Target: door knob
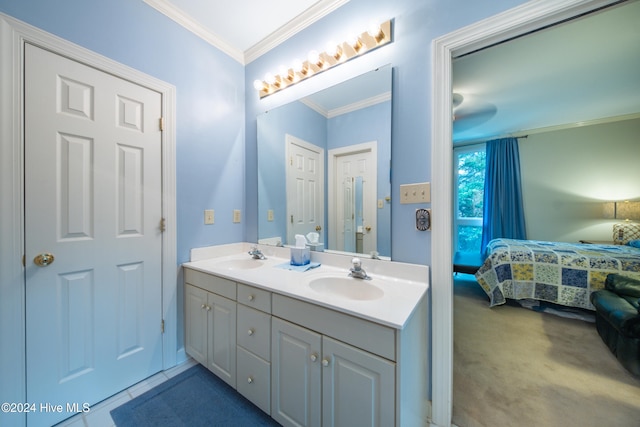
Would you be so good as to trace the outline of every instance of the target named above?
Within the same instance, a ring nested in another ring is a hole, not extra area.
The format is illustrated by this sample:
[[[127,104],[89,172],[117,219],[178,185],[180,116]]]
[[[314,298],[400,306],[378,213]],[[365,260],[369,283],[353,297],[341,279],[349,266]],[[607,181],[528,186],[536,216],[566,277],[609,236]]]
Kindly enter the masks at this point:
[[[315,230],[319,232],[320,231],[322,230],[322,227],[319,225],[318,224],[315,228]]]
[[[41,267],[44,267],[49,265],[54,262],[55,258],[53,254],[49,253],[44,253],[36,256],[33,261],[37,265]]]
[[[372,227],[368,225],[365,227],[365,230],[368,232],[370,232]]]

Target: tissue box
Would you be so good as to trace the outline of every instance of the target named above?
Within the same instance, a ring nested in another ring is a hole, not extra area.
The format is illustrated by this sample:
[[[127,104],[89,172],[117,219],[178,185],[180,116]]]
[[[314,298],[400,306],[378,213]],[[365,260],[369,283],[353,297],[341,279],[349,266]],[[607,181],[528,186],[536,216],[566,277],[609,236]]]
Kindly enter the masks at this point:
[[[301,266],[306,265],[310,263],[310,249],[307,247],[302,248],[292,247],[290,253],[291,255],[290,264],[296,266]]]

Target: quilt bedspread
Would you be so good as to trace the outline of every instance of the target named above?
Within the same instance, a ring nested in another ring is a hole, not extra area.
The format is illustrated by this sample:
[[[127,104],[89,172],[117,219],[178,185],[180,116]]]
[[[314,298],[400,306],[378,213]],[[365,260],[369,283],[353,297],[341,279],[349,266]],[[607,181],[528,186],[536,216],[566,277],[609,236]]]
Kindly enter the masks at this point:
[[[612,272],[640,279],[640,249],[624,245],[576,244],[569,243],[506,239],[496,239],[491,241],[487,247],[488,256],[475,275],[476,279],[489,297],[491,307],[506,303],[506,298],[515,299],[533,299],[551,302],[567,306],[594,309],[589,299],[591,292],[604,288],[605,277]]]

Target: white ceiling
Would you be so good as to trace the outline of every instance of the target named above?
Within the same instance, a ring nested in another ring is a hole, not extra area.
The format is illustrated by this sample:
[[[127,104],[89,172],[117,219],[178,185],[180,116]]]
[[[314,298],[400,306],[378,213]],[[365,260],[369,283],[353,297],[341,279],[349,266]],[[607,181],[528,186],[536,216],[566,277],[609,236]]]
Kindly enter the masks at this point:
[[[463,96],[463,100],[454,111],[454,142],[463,142],[521,133],[544,128],[577,124],[612,117],[637,116],[640,110],[640,1],[633,1],[562,24],[456,59],[453,65],[453,91]]]
[[[156,9],[243,64],[250,62],[288,38],[349,1],[350,0],[235,0],[229,1],[215,0],[142,0],[147,4]]]

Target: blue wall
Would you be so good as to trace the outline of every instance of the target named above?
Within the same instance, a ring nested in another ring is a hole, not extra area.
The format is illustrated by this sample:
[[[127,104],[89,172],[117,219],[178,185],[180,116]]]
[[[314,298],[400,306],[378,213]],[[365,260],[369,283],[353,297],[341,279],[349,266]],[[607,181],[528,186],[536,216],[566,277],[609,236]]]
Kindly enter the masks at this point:
[[[239,63],[139,0],[110,0],[106,2],[79,0],[52,1],[48,0],[0,0],[0,11],[30,24],[176,86],[177,100],[176,164],[177,174],[177,251],[179,263],[189,260],[189,248],[242,241],[244,237],[244,224],[232,224],[232,209],[245,209],[244,202],[245,163],[244,138],[245,115],[244,110],[244,67]],[[216,224],[203,225],[203,211],[208,208],[216,209]]]
[[[246,200],[247,212],[246,241],[257,240],[257,165],[256,118],[258,114],[351,78],[388,63],[394,67],[393,80],[392,139],[392,256],[395,260],[429,265],[431,257],[431,233],[415,231],[415,208],[420,205],[399,205],[399,184],[431,181],[430,151],[431,147],[431,42],[435,38],[523,3],[519,0],[478,1],[474,0],[397,0],[393,1],[351,0],[348,3],[246,66]],[[323,50],[327,40],[344,40],[348,34],[366,29],[370,21],[381,21],[393,18],[394,43],[390,44],[261,100],[251,84],[266,73],[278,70],[280,64],[290,64],[295,57],[304,58],[310,49]]]

